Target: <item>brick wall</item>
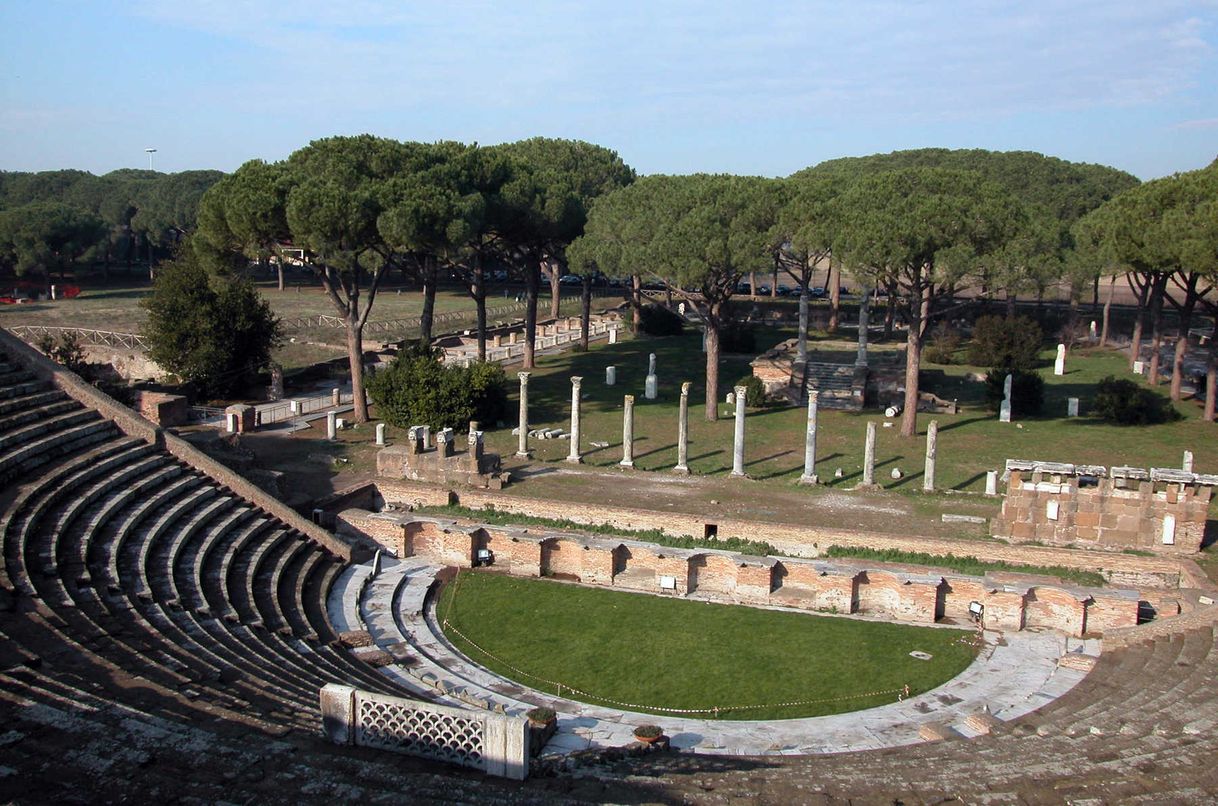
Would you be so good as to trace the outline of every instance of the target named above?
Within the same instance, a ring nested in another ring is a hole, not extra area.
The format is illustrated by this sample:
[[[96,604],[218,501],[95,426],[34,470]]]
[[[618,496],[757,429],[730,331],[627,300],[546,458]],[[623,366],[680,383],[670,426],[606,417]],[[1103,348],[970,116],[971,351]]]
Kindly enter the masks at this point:
[[[666,595],[702,594],[721,601],[869,615],[902,622],[932,623],[946,618],[964,625],[970,621],[969,604],[975,600],[984,606],[983,624],[991,628],[1017,630],[1025,627],[1046,627],[1077,635],[1136,624],[1138,597],[1129,591],[1069,590],[1044,584],[1019,584],[1010,573],[1000,579],[913,574],[891,568],[864,567],[788,558],[777,560],[722,552],[667,548],[650,544],[568,534],[558,535],[474,525],[460,525],[452,520],[386,513],[376,514],[347,510],[338,515],[340,526],[389,546],[396,535],[390,525],[397,524],[403,552],[451,565],[471,566],[474,549],[485,545],[495,551],[495,564],[514,575],[537,577],[551,575],[578,582]],[[672,588],[660,583],[671,576]]]
[[[153,423],[165,427],[177,426],[186,424],[188,420],[188,409],[187,400],[185,396],[144,390],[140,390],[135,392],[135,408],[141,416]]]
[[[1166,554],[1194,554],[1199,551],[1204,534],[1212,488],[1204,484],[1100,477],[1091,485],[1081,486],[1079,476],[1037,471],[1011,470],[1000,516],[993,521],[993,534],[1018,542],[1034,541],[1052,545],[1068,545],[1113,550],[1132,548]]]
[[[703,536],[706,524],[716,524],[719,536],[767,540],[785,555],[815,559],[831,546],[887,549],[945,555],[951,554],[972,556],[982,560],[1080,569],[1100,572],[1111,584],[1123,586],[1176,588],[1181,584],[1182,564],[1173,557],[1141,557],[1110,552],[1099,553],[1075,548],[1017,545],[983,541],[967,541],[788,525],[740,519],[703,517],[682,513],[607,507],[594,504],[534,499],[503,493],[478,490],[452,491],[402,480],[377,479],[376,485],[387,503],[420,506],[456,503],[475,509],[493,507],[500,511],[594,525],[609,523],[626,530],[656,529],[673,536]]]

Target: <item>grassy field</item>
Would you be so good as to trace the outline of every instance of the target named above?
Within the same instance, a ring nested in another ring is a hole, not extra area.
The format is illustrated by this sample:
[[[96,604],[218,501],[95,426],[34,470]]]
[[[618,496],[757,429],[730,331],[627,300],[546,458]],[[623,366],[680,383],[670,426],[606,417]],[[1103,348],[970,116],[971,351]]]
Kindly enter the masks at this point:
[[[959,399],[960,414],[920,415],[918,439],[898,437],[896,426],[878,429],[876,481],[889,490],[921,492],[926,426],[934,418],[939,424],[937,484],[941,489],[983,491],[986,470],[1001,470],[1009,457],[1095,464],[1177,467],[1184,449],[1193,450],[1199,471],[1218,471],[1218,430],[1198,419],[1199,408],[1188,402],[1177,406],[1185,418],[1174,423],[1136,428],[1114,426],[1086,416],[1096,383],[1107,374],[1131,378],[1124,355],[1108,350],[1078,351],[1069,357],[1065,376],[1052,376],[1052,350],[1042,353],[1046,386],[1045,416],[1004,425],[984,407],[984,385],[968,378],[985,368],[962,366],[930,367],[931,387],[942,397]],[[588,352],[543,357],[530,382],[530,423],[535,427],[569,428],[570,375],[583,375],[582,431],[585,463],[610,468],[621,460],[622,395],[635,394],[635,468],[666,471],[676,463],[677,405],[681,380],[691,381],[689,466],[695,474],[725,476],[730,472],[733,425],[727,405],[720,405],[720,421],[704,420],[703,360],[697,332],[680,336],[622,341],[615,345],[597,344]],[[751,409],[747,418],[745,471],[755,480],[794,483],[802,473],[805,415],[803,408]],[[850,487],[861,481],[865,423],[885,420],[878,412],[821,411],[818,435],[818,473],[828,489]],[[728,391],[735,380],[748,373],[751,355],[726,355],[721,370],[721,393]],[[531,440],[535,457],[542,462],[562,462],[570,447],[565,440]],[[644,400],[642,394],[649,353],[656,352],[660,384],[658,400]],[[508,457],[516,450],[511,422],[488,436],[491,447]],[[759,349],[794,335],[792,331],[766,327],[760,331]],[[1080,397],[1083,417],[1066,419],[1066,398]],[[604,367],[617,366],[617,386],[604,385]],[[904,477],[894,481],[889,474],[893,467],[901,468]],[[844,471],[841,479],[832,478],[836,467]]]
[[[629,703],[617,706],[664,716],[657,708],[720,709],[718,713],[682,714],[693,718],[780,719],[854,711],[897,701],[897,692],[908,684],[911,695],[924,692],[959,674],[975,657],[972,633],[674,599],[512,577],[496,573],[465,571],[443,593],[437,609],[454,644],[478,663],[532,688],[595,704]],[[934,656],[928,662],[909,657],[915,649]]]

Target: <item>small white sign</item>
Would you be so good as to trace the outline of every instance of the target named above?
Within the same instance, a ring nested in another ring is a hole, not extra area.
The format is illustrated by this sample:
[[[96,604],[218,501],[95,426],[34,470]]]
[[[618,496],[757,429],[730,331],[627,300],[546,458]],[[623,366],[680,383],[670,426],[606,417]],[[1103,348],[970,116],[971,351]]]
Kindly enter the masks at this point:
[[[668,590],[676,590],[676,578],[672,576],[660,576],[659,582],[661,589]]]

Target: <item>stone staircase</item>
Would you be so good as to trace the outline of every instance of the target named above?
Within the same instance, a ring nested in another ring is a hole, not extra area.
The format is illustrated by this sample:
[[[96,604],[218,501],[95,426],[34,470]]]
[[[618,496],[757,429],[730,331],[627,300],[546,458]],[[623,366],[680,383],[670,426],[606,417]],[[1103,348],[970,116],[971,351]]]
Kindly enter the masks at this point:
[[[805,365],[804,376],[804,387],[802,401],[807,402],[808,392],[815,390],[819,393],[818,406],[825,409],[850,410],[861,410],[863,403],[863,388],[855,388],[855,368],[853,364],[838,364],[822,362],[809,362]]]

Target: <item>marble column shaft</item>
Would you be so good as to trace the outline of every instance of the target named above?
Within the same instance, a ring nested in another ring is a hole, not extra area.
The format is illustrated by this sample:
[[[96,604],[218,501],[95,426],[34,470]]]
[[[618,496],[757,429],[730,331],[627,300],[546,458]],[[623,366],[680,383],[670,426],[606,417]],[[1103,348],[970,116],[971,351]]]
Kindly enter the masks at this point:
[[[805,447],[804,469],[800,481],[804,483],[816,483],[817,479],[815,468],[817,445],[818,398],[820,394],[815,390],[810,390],[808,399]]]
[[[689,395],[692,384],[684,381],[681,386],[678,427],[678,442],[677,446],[678,454],[677,464],[674,468],[675,472],[686,474],[690,472],[688,466],[688,407]]]
[[[528,416],[528,385],[530,373],[526,372],[519,372],[518,376],[520,384],[519,397],[519,427],[518,448],[516,456],[529,459],[528,434],[529,425]]]
[[[923,488],[924,492],[933,492],[935,488],[935,480],[937,449],[937,440],[938,426],[937,421],[931,421],[928,426],[927,434]]]
[[[738,386],[734,388],[735,394],[735,422],[733,452],[733,468],[730,476],[737,477],[745,477],[744,462],[744,451],[746,402],[747,388],[742,386]]]
[[[873,486],[875,482],[874,477],[875,457],[876,435],[876,426],[875,422],[868,422],[866,428],[866,435],[862,486]]]
[[[623,431],[623,457],[619,465],[626,467],[633,467],[634,399],[634,395],[624,395]]]
[[[570,380],[572,385],[571,402],[570,446],[567,462],[582,463],[580,452],[580,430],[581,402],[580,398],[582,377],[573,375]]]

